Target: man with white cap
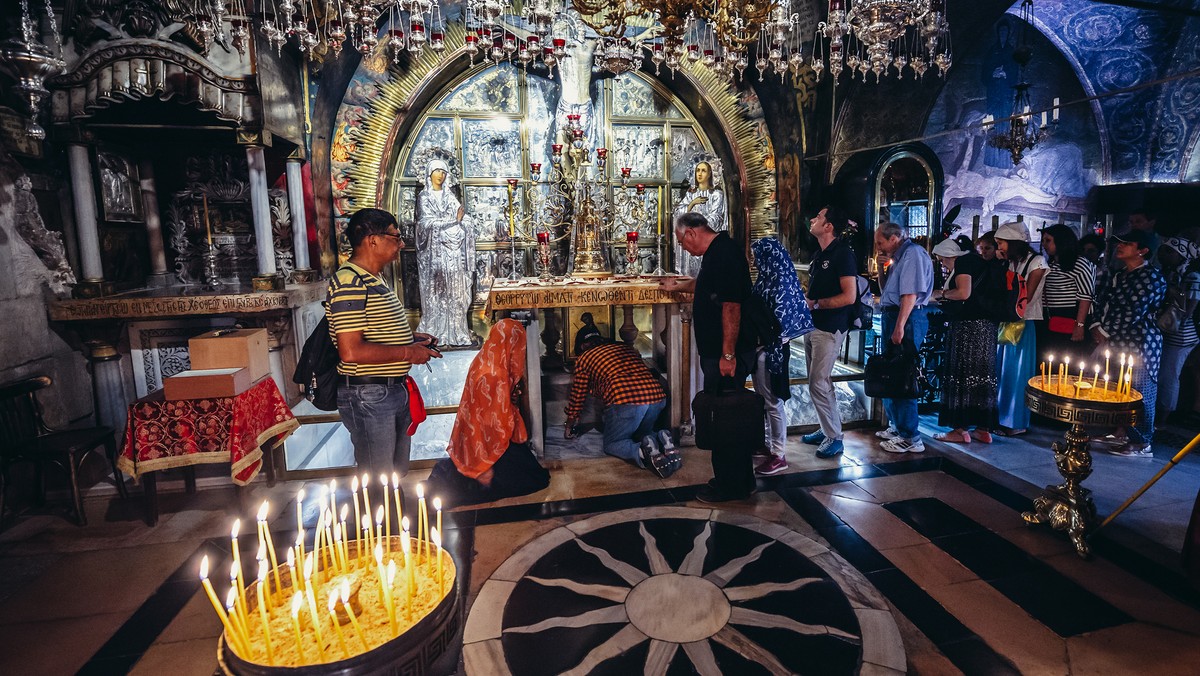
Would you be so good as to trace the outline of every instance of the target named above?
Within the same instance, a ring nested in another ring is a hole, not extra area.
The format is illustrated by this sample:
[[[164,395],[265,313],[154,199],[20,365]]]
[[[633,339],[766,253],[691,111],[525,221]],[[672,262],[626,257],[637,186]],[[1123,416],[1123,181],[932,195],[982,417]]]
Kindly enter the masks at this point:
[[[1200,256],[1200,248],[1194,242],[1178,237],[1172,237],[1164,241],[1158,250],[1158,258],[1168,285],[1167,301],[1173,307],[1172,314],[1167,321],[1158,322],[1164,333],[1164,343],[1157,401],[1158,414],[1164,418],[1174,412],[1178,399],[1180,373],[1189,355],[1200,341],[1194,319],[1197,306],[1200,302],[1200,273],[1193,264]]]
[[[1092,359],[1098,361],[1106,350],[1112,353],[1129,353],[1134,360],[1132,388],[1142,394],[1145,413],[1138,417],[1136,427],[1126,428],[1127,441],[1107,449],[1109,453],[1129,457],[1152,457],[1151,440],[1154,430],[1160,364],[1163,347],[1163,336],[1157,320],[1165,298],[1167,285],[1161,273],[1147,262],[1150,255],[1151,238],[1147,232],[1134,229],[1112,238],[1115,243],[1115,256],[1122,267],[1098,283],[1091,333],[1098,345]],[[1122,429],[1114,436],[1120,443]]]
[[[994,431],[1003,436],[1015,436],[1026,432],[1030,421],[1030,410],[1025,406],[1024,386],[1036,371],[1037,357],[1035,322],[1042,319],[1041,282],[1048,268],[1044,258],[1030,248],[1028,227],[1022,221],[1002,224],[995,233],[998,257],[1007,262],[1008,269],[1022,276],[1026,281],[1027,303],[1024,316],[1024,328],[1016,344],[1001,344],[998,349],[996,370],[998,375],[998,428]]]

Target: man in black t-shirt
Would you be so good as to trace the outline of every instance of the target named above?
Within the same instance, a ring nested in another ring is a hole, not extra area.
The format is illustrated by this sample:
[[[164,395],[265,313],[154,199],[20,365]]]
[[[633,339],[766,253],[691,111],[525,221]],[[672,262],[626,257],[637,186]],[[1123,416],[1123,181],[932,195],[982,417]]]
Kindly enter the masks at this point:
[[[703,215],[688,211],[675,218],[674,229],[676,241],[690,254],[703,257],[700,270],[694,283],[693,325],[705,390],[713,391],[723,377],[731,387],[742,387],[755,364],[757,340],[742,309],[751,296],[751,283],[748,263],[742,250],[724,231],[719,233],[711,229]],[[714,449],[712,458],[714,479],[698,492],[697,498],[705,503],[747,498],[754,490],[753,468],[750,455],[753,449]]]
[[[803,337],[806,359],[810,394],[821,428],[801,438],[804,443],[819,444],[816,454],[822,458],[831,458],[843,452],[842,423],[832,380],[832,371],[847,334],[851,329],[853,307],[857,299],[857,267],[851,246],[842,236],[849,223],[846,215],[836,207],[826,206],[810,221],[810,231],[821,247],[809,264],[810,282],[806,295],[816,329]]]

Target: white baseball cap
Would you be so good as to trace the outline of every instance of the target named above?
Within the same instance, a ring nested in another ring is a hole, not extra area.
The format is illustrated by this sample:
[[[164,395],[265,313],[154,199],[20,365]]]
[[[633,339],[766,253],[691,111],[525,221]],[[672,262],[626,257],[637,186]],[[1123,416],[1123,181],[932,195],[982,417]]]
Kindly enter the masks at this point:
[[[1028,227],[1022,222],[1015,221],[1002,224],[995,232],[994,237],[1002,240],[1030,242]]]

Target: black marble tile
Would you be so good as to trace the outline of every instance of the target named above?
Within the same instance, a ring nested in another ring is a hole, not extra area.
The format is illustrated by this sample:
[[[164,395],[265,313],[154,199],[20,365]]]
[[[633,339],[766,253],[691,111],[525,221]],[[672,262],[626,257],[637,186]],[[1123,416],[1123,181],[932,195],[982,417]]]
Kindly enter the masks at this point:
[[[764,487],[770,487],[778,490],[835,484],[859,479],[874,478],[886,476],[886,472],[874,465],[864,465],[862,466],[841,466],[824,470],[815,470],[759,479]]]
[[[1027,575],[1016,575],[990,580],[990,584],[1044,625],[1063,638],[1133,622],[1133,618],[1076,584],[1051,570]]]
[[[651,491],[617,494],[542,503],[535,503],[480,509],[475,511],[476,517],[475,526],[481,526],[519,521],[532,520],[606,512],[633,508],[677,503],[677,501],[670,491],[664,488]]]
[[[988,532],[974,532],[933,538],[932,542],[956,559],[983,580],[988,581],[1012,575],[1025,575],[1033,573],[1038,564],[1036,559],[994,533]]]
[[[930,471],[937,471],[942,469],[945,459],[938,456],[931,456],[905,460],[900,460],[895,462],[881,463],[874,465],[884,473],[890,476],[895,476]]]
[[[594,676],[626,676],[643,672],[645,663],[649,653],[650,641],[644,641],[617,656],[606,660],[598,665],[590,672]]]
[[[188,570],[192,577],[189,581],[165,582],[153,593],[93,656],[79,673],[94,674],[126,673],[146,652],[166,627],[200,589],[201,585],[190,560],[179,568]]]
[[[844,521],[838,517],[804,488],[784,488],[779,490],[778,494],[789,506],[794,511],[818,531],[832,529],[846,525]]]
[[[975,637],[974,633],[902,572],[897,569],[889,569],[866,574],[867,579],[903,614],[924,634],[940,648],[943,644]],[[964,669],[965,674],[980,673]]]
[[[820,533],[840,555],[861,572],[865,573],[891,569],[896,567],[848,525],[840,527]]]
[[[1022,673],[1008,660],[993,650],[980,638],[975,636],[966,639],[945,644],[938,644],[939,648],[948,659],[965,674],[969,675],[1006,676],[1018,676]]]
[[[924,536],[931,539],[944,536],[985,531],[984,527],[953,509],[947,509],[948,505],[934,498],[921,498],[888,503],[882,506],[907,523]]]

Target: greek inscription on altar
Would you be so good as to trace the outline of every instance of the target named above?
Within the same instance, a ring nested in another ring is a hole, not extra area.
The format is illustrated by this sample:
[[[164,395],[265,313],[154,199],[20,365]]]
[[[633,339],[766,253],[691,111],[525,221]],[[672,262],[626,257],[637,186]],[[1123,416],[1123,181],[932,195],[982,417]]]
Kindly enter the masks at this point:
[[[628,285],[616,286],[591,284],[570,287],[542,288],[515,290],[492,290],[489,295],[489,306],[492,311],[518,309],[604,305],[637,305],[687,303],[691,300],[690,294],[662,288],[656,285],[632,286]]]
[[[57,301],[50,306],[51,320],[62,321],[119,318],[160,317],[205,314],[248,313],[285,309],[292,305],[287,294],[247,294],[249,295],[189,297],[76,300]]]

